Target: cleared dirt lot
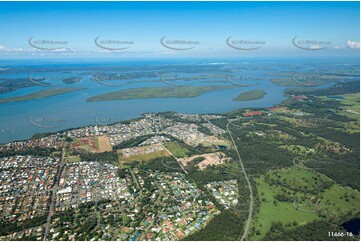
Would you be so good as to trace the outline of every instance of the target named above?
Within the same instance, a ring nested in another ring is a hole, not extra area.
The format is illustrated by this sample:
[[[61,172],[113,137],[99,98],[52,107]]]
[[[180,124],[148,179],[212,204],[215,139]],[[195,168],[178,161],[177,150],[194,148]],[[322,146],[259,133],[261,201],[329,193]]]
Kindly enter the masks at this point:
[[[97,138],[98,148],[98,152],[112,151],[112,147],[110,143],[109,138],[106,136],[100,136],[98,137]]]
[[[211,153],[200,155],[196,155],[191,157],[183,158],[179,158],[178,160],[184,167],[187,166],[189,162],[190,162],[194,159],[199,157],[203,157],[205,159],[199,163],[198,166],[201,170],[205,169],[207,166],[212,165],[216,165],[224,163],[229,160],[231,159],[224,154],[225,153],[219,152],[213,152],[215,153]]]

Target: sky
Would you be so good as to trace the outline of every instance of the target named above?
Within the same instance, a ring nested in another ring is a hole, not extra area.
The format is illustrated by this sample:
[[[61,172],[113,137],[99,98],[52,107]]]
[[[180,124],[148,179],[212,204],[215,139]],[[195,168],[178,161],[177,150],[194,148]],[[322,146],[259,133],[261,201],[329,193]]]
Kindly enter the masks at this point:
[[[0,2],[0,58],[8,58],[79,57],[181,57],[185,56],[214,57],[242,56],[246,57],[309,56],[359,56],[360,16],[359,2]]]

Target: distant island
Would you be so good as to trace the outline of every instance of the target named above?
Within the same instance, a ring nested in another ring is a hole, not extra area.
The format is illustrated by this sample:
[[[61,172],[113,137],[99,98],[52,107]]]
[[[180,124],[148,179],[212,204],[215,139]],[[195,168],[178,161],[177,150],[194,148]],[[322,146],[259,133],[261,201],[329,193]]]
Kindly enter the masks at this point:
[[[83,90],[88,88],[51,88],[53,89],[49,89],[40,91],[26,95],[22,96],[12,97],[4,98],[0,98],[0,104],[3,103],[17,102],[24,101],[32,100],[36,99],[40,99],[48,97],[63,94]]]
[[[326,80],[309,79],[305,80],[301,80],[298,82],[297,82],[291,77],[282,77],[278,78],[270,79],[270,82],[282,86],[302,86],[313,87],[320,86],[326,84]]]
[[[18,90],[18,89],[30,87],[35,86],[36,84],[30,81],[29,78],[0,78],[0,94],[7,93]],[[44,85],[48,84],[44,82],[43,82]]]
[[[120,100],[131,99],[137,99],[160,98],[189,98],[198,96],[203,93],[218,90],[234,88],[238,86],[232,86],[226,85],[228,86],[179,86],[169,87],[171,86],[163,87],[154,87],[134,88],[112,92],[111,92],[88,98],[87,101],[91,102],[98,101]]]
[[[245,92],[240,93],[237,97],[232,100],[236,101],[247,101],[260,99],[264,97],[267,93],[263,90],[259,90],[261,89],[257,90],[253,90]]]
[[[64,78],[63,83],[68,84],[73,84],[78,82],[83,78],[81,77],[71,77],[67,78]]]

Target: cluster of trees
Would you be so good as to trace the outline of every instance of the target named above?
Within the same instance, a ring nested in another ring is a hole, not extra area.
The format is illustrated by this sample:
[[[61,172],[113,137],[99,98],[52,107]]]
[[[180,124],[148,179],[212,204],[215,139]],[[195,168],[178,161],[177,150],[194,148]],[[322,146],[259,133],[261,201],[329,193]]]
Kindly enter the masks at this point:
[[[1,150],[0,153],[0,157],[4,157],[20,155],[27,156],[25,155],[40,156],[48,156],[52,155],[53,152],[56,151],[54,148],[48,148],[34,147],[36,148],[21,150]]]
[[[223,210],[224,206],[218,203],[211,193],[205,188],[205,185],[211,182],[216,181],[220,181],[237,180],[238,190],[238,194],[239,204],[233,209],[248,210],[248,202],[249,192],[248,185],[245,179],[240,167],[238,163],[233,162],[226,164],[219,165],[213,166],[209,166],[202,170],[201,170],[196,166],[197,162],[192,161],[187,167],[188,174],[186,175],[188,179],[192,180],[196,183],[198,188],[203,189],[207,197],[207,199],[212,201],[216,205],[218,209]],[[243,213],[238,215],[244,220],[247,214]]]
[[[47,217],[47,215],[43,215],[43,216],[34,217],[34,218],[26,220],[23,222],[3,223],[1,223],[0,230],[0,236],[2,236],[7,235],[12,233],[17,232],[33,227],[41,225],[46,223]]]
[[[97,224],[97,219],[94,217],[87,217],[86,221],[80,226],[77,228],[81,228],[76,232],[79,234],[76,239],[80,241],[89,240],[94,237],[97,233],[92,231],[96,226]]]
[[[94,234],[91,233],[97,224],[97,219],[91,214],[90,209],[94,204],[93,202],[91,203],[84,204],[79,211],[79,213],[74,213],[74,210],[70,210],[57,214],[52,219],[59,218],[59,221],[57,222],[59,225],[56,230],[56,231],[60,232],[56,238],[58,239],[62,238],[64,240],[69,240],[68,236],[71,234],[65,234],[65,231],[69,229],[72,231],[77,233],[76,240],[88,240],[92,238]],[[68,226],[64,226],[64,222],[68,224]]]
[[[347,155],[344,155],[339,158],[341,160],[331,159],[325,159],[325,163],[319,162],[316,160],[307,163],[307,166],[320,172],[329,177],[340,184],[345,186],[349,186],[355,189],[359,190],[360,186],[359,180],[360,170],[360,164],[357,162],[356,164],[356,156],[353,160],[346,159]]]
[[[269,127],[254,125],[256,126],[247,126],[241,129],[237,127],[230,127],[232,134],[233,138],[240,153],[245,167],[250,174],[258,175],[263,174],[267,171],[271,169],[277,169],[285,167],[292,165],[292,161],[295,155],[288,151],[278,147],[277,143],[269,142],[265,142],[263,136],[257,136],[247,137],[247,134],[251,131],[265,131],[269,130]],[[227,152],[230,156],[236,160],[238,160],[237,155],[232,151]]]
[[[342,83],[328,89],[323,89],[311,91],[307,91],[308,101],[298,101],[287,103],[286,106],[296,110],[300,110],[312,114],[307,116],[297,117],[298,121],[310,122],[313,125],[303,125],[301,126],[293,125],[279,118],[278,115],[253,117],[249,121],[253,124],[245,126],[240,129],[231,125],[230,126],[231,131],[237,146],[240,151],[243,161],[251,174],[263,174],[270,169],[276,169],[292,165],[292,161],[296,154],[285,150],[278,147],[280,141],[276,142],[267,136],[254,136],[248,137],[246,134],[252,131],[264,131],[266,134],[270,127],[260,124],[265,123],[275,125],[273,128],[286,133],[297,139],[283,141],[287,145],[298,145],[317,150],[316,146],[321,141],[316,137],[322,137],[329,140],[337,142],[351,150],[341,154],[336,152],[327,152],[327,150],[313,154],[310,153],[306,155],[311,158],[307,165],[308,167],[313,168],[331,178],[342,185],[350,186],[358,190],[360,186],[358,177],[360,167],[359,160],[360,152],[359,148],[360,140],[359,133],[347,133],[342,131],[342,123],[349,122],[354,120],[329,111],[331,109],[338,110],[342,105],[339,101],[319,99],[317,95],[334,95],[358,92],[359,83],[352,82]],[[305,90],[287,90],[288,95],[305,95]],[[226,124],[226,120],[217,120],[217,125]],[[281,114],[292,118],[296,118],[291,114]]]
[[[349,82],[344,82],[336,84],[334,86],[324,89],[289,89],[285,91],[286,94],[291,95],[298,95],[311,94],[319,96],[335,95],[339,95],[351,93],[358,93],[360,89],[360,82],[358,81],[351,81]]]
[[[350,152],[340,154],[333,152],[327,152],[321,157],[316,157],[309,163],[307,165],[328,176],[339,183],[356,189],[360,189],[359,178],[359,174],[360,162],[359,164],[360,149],[359,145],[360,141],[359,133],[347,133],[340,130],[340,122],[350,122],[352,119],[334,114],[329,114],[327,111],[328,105],[333,105],[333,101],[322,103],[322,105],[315,106],[319,99],[313,98],[313,102],[303,102],[302,107],[301,104],[296,104],[291,107],[301,108],[308,112],[313,114],[314,120],[323,116],[327,119],[327,124],[323,123],[319,123],[316,127],[291,127],[298,132],[311,133],[317,136],[333,141],[337,142],[351,149]],[[312,148],[315,146],[316,139],[312,139],[305,137],[298,137],[297,143],[299,143]],[[341,88],[340,93],[336,92],[336,88],[331,90],[333,91],[329,93],[338,94],[346,92]],[[326,161],[328,164],[316,162],[320,159]],[[280,126],[279,129],[286,129]],[[342,104],[338,103],[336,104],[339,106]],[[318,155],[322,156],[322,152]]]
[[[206,146],[201,143],[199,144],[198,145],[194,147],[194,153],[197,154],[201,154],[214,152],[220,149],[218,147],[214,145],[210,146]]]
[[[270,185],[279,185],[287,188],[291,190],[299,192],[304,193],[318,194],[326,189],[330,188],[334,183],[333,181],[323,179],[319,176],[309,180],[308,180],[306,184],[306,178],[302,178],[305,183],[302,187],[299,183],[298,180],[292,179],[287,180],[286,178],[280,179],[283,178],[279,175],[276,175],[276,177],[271,176],[270,174],[266,174],[264,177],[265,181]]]
[[[226,165],[209,166],[202,170],[200,170],[194,163],[192,164],[187,165],[188,175],[200,185],[203,186],[213,181],[221,181],[226,180],[237,179],[237,177],[242,175],[240,173],[235,171],[231,172],[228,166]]]
[[[109,152],[95,153],[79,153],[79,155],[82,161],[94,161],[96,160],[100,162],[112,163],[113,164],[118,164],[118,161],[119,157],[117,152],[115,151],[107,151]]]
[[[182,170],[177,161],[172,157],[158,157],[156,158],[143,163],[140,163],[140,168],[146,170],[158,171],[163,172],[174,172],[178,171],[178,172],[182,171]]]
[[[207,135],[211,135],[210,136],[214,134],[206,127],[202,125],[199,125],[197,129],[198,131],[203,133]]]
[[[275,195],[274,198],[279,201],[282,202],[292,202],[294,201],[294,197],[291,196],[283,193],[279,193]]]
[[[351,240],[352,238],[347,236],[341,237],[335,237],[329,236],[329,232],[346,232],[341,227],[323,220],[319,221],[314,221],[303,226],[297,226],[297,222],[293,222],[293,224],[285,225],[279,222],[273,223],[269,231],[262,240],[269,241],[319,241],[342,240]]]
[[[149,138],[153,136],[154,135],[146,135],[142,136],[139,136],[129,140],[122,142],[122,143],[117,145],[113,147],[114,150],[126,148],[137,146],[148,139]]]
[[[127,169],[125,168],[120,167],[117,169],[117,173],[118,177],[123,178],[125,178],[128,173]]]
[[[196,168],[197,165],[205,159],[203,156],[198,156],[200,157],[197,157],[193,159],[188,163],[188,167]]]
[[[221,241],[228,241],[228,240],[232,241],[239,240],[243,232],[243,228],[244,220],[238,215],[231,210],[224,210],[207,224],[205,228],[190,235],[183,240],[190,241],[212,241],[216,240]]]

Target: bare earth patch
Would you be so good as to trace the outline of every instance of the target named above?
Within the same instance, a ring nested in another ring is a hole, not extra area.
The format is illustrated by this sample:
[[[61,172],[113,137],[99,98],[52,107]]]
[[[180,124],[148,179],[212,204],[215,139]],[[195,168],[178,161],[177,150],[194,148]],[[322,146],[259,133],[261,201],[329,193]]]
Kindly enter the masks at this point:
[[[112,147],[110,143],[109,138],[106,136],[99,136],[98,138],[97,136],[98,150],[100,152],[112,151]]]
[[[207,166],[212,165],[216,165],[225,163],[225,162],[230,160],[232,158],[227,157],[224,153],[220,152],[214,152],[216,153],[211,153],[200,155],[196,155],[191,157],[183,158],[179,158],[178,161],[181,162],[182,166],[186,167],[190,161],[191,162],[194,159],[199,157],[203,157],[205,159],[199,163],[198,166],[201,170],[205,169]]]

